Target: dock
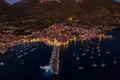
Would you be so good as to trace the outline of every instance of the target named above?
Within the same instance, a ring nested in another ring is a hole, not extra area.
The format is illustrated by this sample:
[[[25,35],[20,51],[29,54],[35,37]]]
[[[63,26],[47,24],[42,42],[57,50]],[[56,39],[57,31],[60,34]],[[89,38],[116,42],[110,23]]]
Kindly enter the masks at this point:
[[[60,47],[54,47],[52,52],[49,64],[50,68],[52,74],[58,75],[59,73],[59,62],[60,64],[59,57]]]
[[[53,50],[51,54],[50,60],[48,66],[40,66],[40,68],[46,70],[46,72],[49,72],[54,75],[59,75],[59,68],[60,60],[59,59],[60,47],[55,46],[54,45]]]

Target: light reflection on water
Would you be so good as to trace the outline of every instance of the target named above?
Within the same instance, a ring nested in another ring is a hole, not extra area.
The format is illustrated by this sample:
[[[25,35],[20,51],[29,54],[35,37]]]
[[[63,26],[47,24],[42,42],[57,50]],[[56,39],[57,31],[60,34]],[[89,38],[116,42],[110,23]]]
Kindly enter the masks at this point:
[[[43,73],[43,76],[47,78],[51,77],[52,76],[50,71],[45,70]]]

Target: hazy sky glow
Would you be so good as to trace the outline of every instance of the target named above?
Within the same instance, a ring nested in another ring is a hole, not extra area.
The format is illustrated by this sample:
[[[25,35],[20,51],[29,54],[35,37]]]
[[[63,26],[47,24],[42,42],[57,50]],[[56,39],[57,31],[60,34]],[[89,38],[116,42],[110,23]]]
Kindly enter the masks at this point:
[[[120,0],[115,0],[118,1],[120,2]]]
[[[19,1],[22,1],[20,0],[4,0],[11,4],[15,3]],[[120,0],[115,0],[118,1],[120,2]]]
[[[19,1],[22,1],[20,0],[4,0],[7,2],[11,4],[15,3]]]

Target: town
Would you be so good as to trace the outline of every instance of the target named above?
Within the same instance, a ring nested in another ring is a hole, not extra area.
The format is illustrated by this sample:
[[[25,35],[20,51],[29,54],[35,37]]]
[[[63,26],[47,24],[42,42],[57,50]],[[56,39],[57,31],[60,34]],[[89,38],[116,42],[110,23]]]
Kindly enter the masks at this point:
[[[0,33],[0,54],[5,54],[9,49],[10,48],[11,48],[18,45],[23,44],[29,43],[32,42],[38,42],[40,41],[52,46],[58,46],[67,45],[71,42],[69,41],[75,41],[79,40],[79,41],[83,42],[87,40],[91,40],[93,38],[98,38],[99,40],[108,38],[112,38],[112,36],[110,35],[105,35],[103,30],[98,29],[94,28],[87,29],[82,27],[83,26],[73,26],[75,27],[65,25],[65,24],[60,23],[56,23],[52,25],[47,28],[43,29],[45,30],[39,31],[33,31],[30,29],[23,29],[19,28],[7,27],[7,28],[2,30]],[[19,36],[18,34],[19,31]]]

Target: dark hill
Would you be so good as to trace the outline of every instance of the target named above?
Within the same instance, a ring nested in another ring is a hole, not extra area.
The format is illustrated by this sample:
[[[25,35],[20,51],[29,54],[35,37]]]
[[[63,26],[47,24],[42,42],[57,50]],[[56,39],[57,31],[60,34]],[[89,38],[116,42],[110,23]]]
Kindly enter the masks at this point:
[[[74,16],[80,19],[82,23],[88,24],[103,25],[109,25],[120,24],[119,15],[120,17],[120,3],[115,1],[116,0],[82,0],[82,2],[76,3],[75,0],[61,0],[61,3],[55,2],[57,1],[49,1],[46,3],[42,3],[44,4],[39,3],[39,0],[22,0],[22,1],[12,5],[9,5],[4,2],[4,4],[0,2],[0,5],[3,4],[1,9],[1,5],[0,7],[1,11],[3,11],[2,13],[7,15],[8,16],[6,20],[8,20],[8,21],[12,19],[12,20],[17,21],[27,20],[31,20],[34,22],[28,22],[20,25],[31,27],[29,26],[34,27],[32,26],[39,28],[37,27],[43,26],[47,26],[52,24],[56,22],[65,22],[69,16]],[[18,23],[17,25],[19,25]]]

